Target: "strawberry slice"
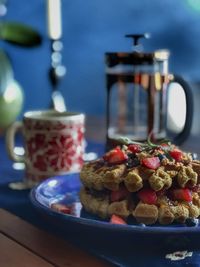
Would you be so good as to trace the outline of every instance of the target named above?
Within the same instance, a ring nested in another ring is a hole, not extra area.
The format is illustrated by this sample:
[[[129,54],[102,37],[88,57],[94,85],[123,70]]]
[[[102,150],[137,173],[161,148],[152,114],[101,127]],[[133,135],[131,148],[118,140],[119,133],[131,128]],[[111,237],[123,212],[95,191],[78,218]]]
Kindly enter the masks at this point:
[[[183,156],[183,152],[177,149],[175,149],[169,152],[169,153],[171,157],[177,161],[181,161],[181,160]]]
[[[141,151],[141,146],[137,144],[131,144],[129,145],[128,146],[128,151],[129,149],[132,153],[136,154],[134,153],[137,153]]]
[[[130,192],[125,188],[127,187],[123,186],[121,187],[120,188],[120,189],[116,191],[111,191],[111,193],[110,198],[111,202],[119,201],[125,199],[129,194],[130,196]]]
[[[103,159],[109,163],[118,164],[123,162],[127,160],[128,158],[128,156],[124,153],[126,152],[122,151],[119,147],[116,147],[116,148],[110,151],[104,155]]]
[[[157,198],[156,192],[154,190],[150,189],[143,189],[137,193],[138,196],[141,201],[146,204],[156,204]]]
[[[143,165],[148,168],[151,169],[155,170],[156,169],[160,166],[160,161],[159,157],[152,157],[148,158],[143,158],[142,161],[142,165]]]
[[[56,211],[66,214],[71,214],[71,208],[70,207],[60,203],[53,203],[52,205],[51,203],[51,208]]]
[[[170,145],[165,143],[159,145],[159,149],[163,152],[169,151],[170,149]]]
[[[168,147],[170,146],[166,143],[163,143],[159,145],[162,147]]]
[[[174,201],[175,200],[181,200],[189,202],[192,201],[192,196],[191,192],[188,188],[185,188],[181,189],[174,189],[171,191],[171,195]]]
[[[121,218],[121,217],[114,214],[113,214],[110,220],[110,223],[116,224],[120,224],[125,225],[127,224],[126,221]]]

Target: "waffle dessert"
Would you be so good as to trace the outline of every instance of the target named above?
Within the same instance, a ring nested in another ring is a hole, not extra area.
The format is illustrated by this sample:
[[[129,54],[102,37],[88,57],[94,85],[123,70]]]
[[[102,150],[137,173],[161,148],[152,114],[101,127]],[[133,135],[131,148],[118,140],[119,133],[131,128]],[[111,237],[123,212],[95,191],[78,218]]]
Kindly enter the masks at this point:
[[[85,163],[81,171],[80,176],[83,186],[80,192],[80,200],[84,208],[89,212],[97,215],[105,219],[114,218],[113,216],[125,223],[128,219],[132,218],[139,223],[150,225],[157,223],[165,225],[175,222],[184,223],[189,220],[197,219],[200,215],[200,160],[194,160],[191,153],[187,153],[182,151],[177,147],[169,142],[158,144],[154,144],[150,142],[138,144],[127,139],[124,145],[118,146],[105,154],[100,158],[94,161]]]

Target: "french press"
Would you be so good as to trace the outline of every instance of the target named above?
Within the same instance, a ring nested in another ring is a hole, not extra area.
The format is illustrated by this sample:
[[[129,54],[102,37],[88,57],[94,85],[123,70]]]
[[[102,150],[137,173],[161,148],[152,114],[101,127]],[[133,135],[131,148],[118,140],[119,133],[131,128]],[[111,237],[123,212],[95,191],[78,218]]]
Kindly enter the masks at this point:
[[[107,93],[106,112],[107,140],[107,149],[116,145],[119,137],[127,137],[135,141],[145,141],[151,133],[151,139],[157,141],[166,138],[167,132],[166,126],[167,120],[167,103],[168,87],[171,82],[175,82],[180,84],[184,91],[186,100],[186,115],[185,124],[182,131],[176,135],[172,142],[179,145],[185,141],[189,134],[191,129],[193,113],[193,106],[192,93],[189,86],[182,77],[168,73],[168,68],[169,50],[159,50],[151,53],[139,52],[139,39],[143,37],[146,38],[148,34],[132,34],[125,36],[133,38],[133,52],[109,52],[105,53],[106,65],[106,81]]]

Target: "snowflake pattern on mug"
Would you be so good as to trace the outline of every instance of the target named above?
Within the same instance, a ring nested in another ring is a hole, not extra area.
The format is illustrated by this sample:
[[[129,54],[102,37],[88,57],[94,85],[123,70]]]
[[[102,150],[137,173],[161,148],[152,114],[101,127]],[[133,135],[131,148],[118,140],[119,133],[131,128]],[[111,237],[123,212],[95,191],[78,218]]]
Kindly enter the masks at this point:
[[[27,158],[30,159],[27,164],[28,169],[27,174],[33,172],[38,174],[38,179],[41,179],[41,177],[48,177],[55,173],[61,174],[65,173],[70,172],[80,171],[83,163],[84,143],[84,124],[78,121],[73,123],[65,124],[60,122],[50,123],[45,123],[30,121],[26,121],[26,126],[28,130],[28,134],[26,134],[26,148]]]

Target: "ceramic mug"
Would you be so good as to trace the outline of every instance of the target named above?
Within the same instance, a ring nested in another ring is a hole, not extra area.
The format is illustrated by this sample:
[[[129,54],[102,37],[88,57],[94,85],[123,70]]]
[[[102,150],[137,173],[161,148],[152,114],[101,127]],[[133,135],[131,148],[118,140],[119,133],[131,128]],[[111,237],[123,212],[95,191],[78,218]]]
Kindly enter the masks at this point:
[[[16,162],[25,162],[25,176],[26,180],[37,183],[49,177],[65,174],[71,172],[79,172],[83,163],[84,147],[85,117],[83,113],[58,112],[50,110],[46,111],[30,111],[25,113],[23,117],[23,121],[21,122],[16,121],[7,131],[6,136],[6,143],[9,156]],[[15,134],[21,130],[24,140],[24,146],[25,154],[22,156],[15,154]]]

